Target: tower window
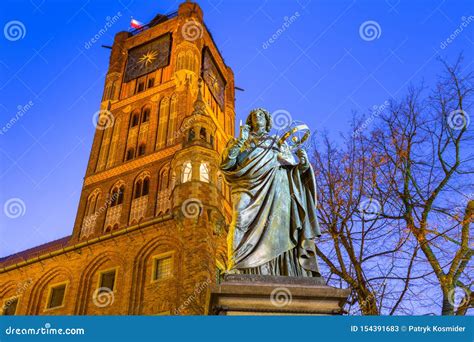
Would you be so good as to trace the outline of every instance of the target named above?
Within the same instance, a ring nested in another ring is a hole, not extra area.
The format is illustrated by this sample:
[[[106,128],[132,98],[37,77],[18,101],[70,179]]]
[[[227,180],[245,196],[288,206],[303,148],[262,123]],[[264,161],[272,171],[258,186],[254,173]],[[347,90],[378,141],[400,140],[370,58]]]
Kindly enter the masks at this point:
[[[15,315],[18,303],[18,298],[13,298],[8,300],[7,300],[4,305],[3,315]]]
[[[131,149],[127,150],[126,159],[128,161],[132,159],[133,159],[134,155],[134,150],[133,148],[129,148]]]
[[[61,284],[63,285],[58,285],[51,288],[50,292],[50,296],[48,302],[48,308],[55,308],[63,306],[64,299],[66,288],[66,284]]]
[[[149,179],[147,178],[145,178],[143,182],[142,195],[143,196],[144,196],[148,195],[149,191]]]
[[[149,193],[149,178],[147,177],[148,178],[138,180],[136,183],[135,188],[134,199],[144,196],[148,195]]]
[[[201,163],[200,168],[200,181],[204,182],[208,182],[209,184],[209,164],[207,163]]]
[[[149,120],[150,114],[150,110],[151,109],[147,108],[143,111],[142,118],[142,122],[147,122]]]
[[[173,257],[172,255],[168,256],[154,259],[153,272],[153,280],[155,281],[169,278],[172,275]]]
[[[136,183],[135,190],[135,194],[134,198],[136,198],[141,197],[142,187],[142,181],[140,180]]]
[[[154,86],[154,78],[150,78],[149,80],[148,78],[148,88],[150,88]]]
[[[121,186],[120,188],[115,187],[112,191],[111,194],[111,204],[110,206],[112,207],[123,203],[124,187],[125,186]]]
[[[119,205],[123,203],[124,191],[124,186],[121,186],[118,191],[119,191],[118,194],[118,199],[117,204],[119,204]]]
[[[190,181],[191,181],[192,175],[192,166],[191,162],[185,162],[184,166],[183,164],[182,182],[183,183]]]
[[[136,112],[135,114],[133,114],[131,122],[131,127],[134,127],[138,125],[139,121],[139,116]]]
[[[108,271],[100,273],[100,291],[98,292],[106,292],[108,288],[108,290],[113,291],[115,286],[116,270],[110,270],[112,271]]]
[[[145,87],[145,83],[142,81],[143,82],[139,82],[137,88],[137,93],[144,91]]]
[[[138,151],[138,155],[141,156],[145,155],[146,147],[146,146],[147,145],[143,144],[141,146],[140,144]]]
[[[205,140],[207,139],[206,136],[206,130],[205,128],[201,128],[200,131],[200,138],[201,140]]]

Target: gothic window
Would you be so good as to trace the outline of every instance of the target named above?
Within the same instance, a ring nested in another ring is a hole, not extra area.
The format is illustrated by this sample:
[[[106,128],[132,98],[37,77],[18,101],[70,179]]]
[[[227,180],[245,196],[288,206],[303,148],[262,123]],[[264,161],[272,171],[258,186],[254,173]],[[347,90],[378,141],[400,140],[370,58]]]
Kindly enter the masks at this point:
[[[93,191],[93,192],[89,197],[87,201],[86,214],[86,216],[91,215],[93,215],[97,210],[97,206],[98,198],[100,193],[101,192],[97,189]]]
[[[150,78],[149,80],[148,78],[148,88],[150,88],[154,86],[154,80],[155,80],[154,78]]]
[[[145,178],[143,182],[142,192],[142,196],[145,196],[149,194],[149,178]]]
[[[140,179],[135,185],[135,193],[134,198],[138,198],[141,197],[142,186],[142,182]]]
[[[203,126],[200,130],[200,138],[201,140],[205,140],[207,139],[206,136],[206,130]]]
[[[142,115],[142,123],[145,122],[149,121],[150,115],[150,107],[149,109],[148,107],[144,109]]]
[[[190,142],[194,140],[195,136],[195,134],[194,129],[190,129],[188,135],[188,142]]]
[[[124,186],[122,185],[119,189],[118,195],[118,199],[117,204],[119,205],[123,203],[124,193]]]
[[[189,162],[185,162],[183,166],[182,177],[182,183],[184,183],[190,181],[191,181],[192,175],[192,166],[191,162],[187,161]]]
[[[54,308],[63,306],[65,293],[66,289],[66,284],[60,284],[62,285],[53,286],[50,290],[50,294],[49,296],[47,308]]]
[[[110,201],[111,199],[110,205],[111,207],[122,204],[123,203],[124,187],[123,185],[119,187],[117,186],[112,189],[111,196]]]
[[[100,273],[99,292],[100,293],[102,292],[113,291],[115,287],[116,270],[114,269],[115,270],[105,271]]]
[[[134,150],[135,149],[131,148],[127,150],[126,157],[126,161],[132,160],[134,157]]]
[[[149,178],[147,177],[143,179],[140,179],[136,182],[135,187],[134,199],[147,195],[148,195],[149,191]]]
[[[131,127],[134,127],[138,125],[139,123],[139,115],[138,113],[134,113],[132,116],[131,123]]]
[[[137,89],[137,93],[144,91],[145,87],[145,85],[144,81],[142,81],[138,83]]]
[[[141,144],[139,147],[138,152],[138,156],[142,156],[145,155],[146,147],[146,145],[145,144]]]
[[[209,164],[207,163],[202,162],[200,165],[200,181],[204,182],[208,182],[209,184]]]
[[[152,280],[154,281],[166,279],[172,276],[173,270],[173,255],[167,255],[169,256],[155,257],[153,260],[153,274],[152,272],[153,277]]]
[[[159,177],[159,191],[162,191],[168,188],[169,186],[169,169],[166,167],[164,167],[161,171]]]

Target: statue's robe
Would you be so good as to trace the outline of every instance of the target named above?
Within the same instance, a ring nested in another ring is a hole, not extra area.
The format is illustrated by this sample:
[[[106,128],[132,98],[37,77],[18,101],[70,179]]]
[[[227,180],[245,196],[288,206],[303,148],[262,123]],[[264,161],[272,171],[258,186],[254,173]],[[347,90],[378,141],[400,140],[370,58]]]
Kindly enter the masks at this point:
[[[266,134],[260,137],[252,133],[246,143],[241,148],[235,157],[235,138],[229,142],[222,156],[221,169],[227,182],[231,185],[234,210],[228,238],[230,264],[229,269],[239,273],[269,275],[300,276],[320,276],[315,253],[314,238],[320,236],[320,230],[316,214],[316,187],[313,170],[310,164],[303,169],[296,161],[286,144],[278,146],[276,137]]]

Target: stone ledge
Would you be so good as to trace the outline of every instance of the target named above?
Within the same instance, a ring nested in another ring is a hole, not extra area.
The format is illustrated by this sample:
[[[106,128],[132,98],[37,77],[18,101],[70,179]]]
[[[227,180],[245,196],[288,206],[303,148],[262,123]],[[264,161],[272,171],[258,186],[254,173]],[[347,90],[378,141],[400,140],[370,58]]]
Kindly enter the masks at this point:
[[[212,287],[208,304],[207,313],[211,315],[339,315],[343,313],[342,308],[350,293],[350,289],[339,289],[324,285],[323,278],[309,278],[245,275],[227,275],[220,285]]]

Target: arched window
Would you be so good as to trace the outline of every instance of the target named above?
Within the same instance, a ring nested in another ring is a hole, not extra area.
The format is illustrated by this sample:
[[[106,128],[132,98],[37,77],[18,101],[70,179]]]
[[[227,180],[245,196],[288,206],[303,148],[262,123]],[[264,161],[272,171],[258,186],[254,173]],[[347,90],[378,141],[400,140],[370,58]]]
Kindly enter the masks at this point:
[[[111,192],[110,202],[110,206],[112,207],[123,203],[124,189],[125,189],[123,185],[119,187],[118,186],[114,187]]]
[[[132,114],[131,125],[131,127],[134,127],[138,125],[139,123],[139,114],[135,112],[136,113]]]
[[[191,181],[192,175],[192,166],[191,162],[187,161],[189,162],[185,162],[183,166],[182,177],[182,183],[184,183],[190,181]]]
[[[141,197],[142,187],[142,182],[140,179],[135,185],[135,191],[134,198],[136,198]]]
[[[140,198],[140,197],[148,195],[149,191],[149,177],[145,175],[149,174],[145,173],[140,176],[139,177],[135,184],[134,199]]]
[[[145,178],[143,182],[142,192],[142,196],[145,196],[149,194],[149,179],[147,178]]]
[[[145,155],[146,147],[146,145],[145,144],[141,144],[139,147],[138,152],[138,156],[142,156]]]
[[[89,196],[87,201],[86,212],[86,216],[91,215],[93,215],[97,210],[97,205],[98,199],[100,192],[100,190],[96,189]]]
[[[200,165],[200,181],[207,182],[209,183],[209,164],[204,162],[203,161]]]
[[[169,186],[169,168],[166,166],[162,168],[159,174],[159,185],[158,190],[161,191],[166,190]]]
[[[192,127],[189,131],[188,136],[188,142],[190,142],[194,140],[195,136],[194,128],[193,130]]]
[[[141,123],[149,121],[150,115],[150,107],[149,109],[148,107],[143,110],[141,122],[143,122]]]
[[[125,188],[122,184],[122,186],[120,186],[118,194],[118,198],[117,203],[119,205],[123,203],[124,193]]]
[[[131,148],[127,150],[126,157],[126,161],[128,161],[134,158],[134,150],[135,149]]]
[[[200,130],[200,138],[201,140],[205,140],[207,139],[206,136],[206,130],[203,126]]]

